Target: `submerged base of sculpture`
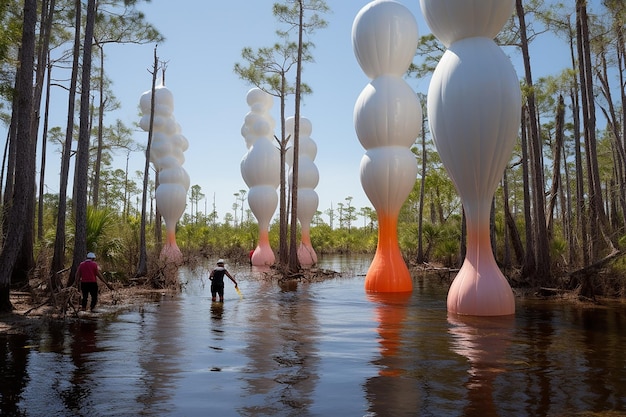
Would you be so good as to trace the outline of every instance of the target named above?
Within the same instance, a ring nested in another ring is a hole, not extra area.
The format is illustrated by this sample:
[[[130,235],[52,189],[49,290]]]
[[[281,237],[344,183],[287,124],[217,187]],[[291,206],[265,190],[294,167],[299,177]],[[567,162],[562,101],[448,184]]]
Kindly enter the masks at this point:
[[[269,236],[267,231],[261,231],[259,236],[259,240],[258,245],[255,249],[251,257],[250,261],[253,266],[272,266],[275,262],[275,255],[270,245],[269,240]]]
[[[511,315],[515,313],[515,299],[511,288],[492,256],[479,263],[466,258],[459,272],[455,278],[449,290],[447,300],[447,308],[450,313],[475,316],[500,316]]]
[[[182,265],[183,261],[183,255],[176,243],[166,243],[162,249],[160,255],[160,259],[169,263],[177,265]]]
[[[369,292],[411,292],[413,288],[412,278],[399,248],[397,236],[397,217],[393,216],[386,216],[382,214],[379,221],[378,246],[373,260],[366,275],[365,284],[365,290]]]
[[[303,238],[297,250],[298,260],[301,266],[305,268],[309,268],[317,264],[317,255],[311,244],[309,240]]]

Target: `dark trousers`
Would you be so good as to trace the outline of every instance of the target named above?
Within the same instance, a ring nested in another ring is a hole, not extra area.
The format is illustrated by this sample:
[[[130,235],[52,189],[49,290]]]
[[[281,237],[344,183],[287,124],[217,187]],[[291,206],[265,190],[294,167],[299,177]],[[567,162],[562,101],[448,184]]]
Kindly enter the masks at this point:
[[[82,297],[81,302],[81,306],[83,310],[86,308],[88,295],[91,295],[91,299],[90,308],[92,311],[95,307],[97,302],[98,296],[98,286],[97,282],[82,282],[81,285]]]
[[[216,296],[217,295],[218,295],[220,300],[223,300],[224,292],[224,284],[215,284],[215,283],[211,285],[211,289],[212,299],[215,300]]]

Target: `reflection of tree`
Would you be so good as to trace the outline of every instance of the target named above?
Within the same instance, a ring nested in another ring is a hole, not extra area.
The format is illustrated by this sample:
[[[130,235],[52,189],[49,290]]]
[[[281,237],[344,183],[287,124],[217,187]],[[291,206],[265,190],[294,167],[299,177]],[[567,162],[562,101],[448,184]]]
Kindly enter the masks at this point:
[[[588,369],[582,377],[583,387],[589,390],[586,394],[582,393],[577,397],[590,396],[589,403],[596,404],[598,408],[621,410],[626,409],[626,388],[624,384],[624,373],[613,371],[615,369],[624,369],[626,362],[624,346],[625,339],[623,331],[626,327],[623,312],[612,309],[605,309],[592,310],[584,309],[578,313],[578,317],[573,317],[576,323],[579,319],[583,330],[583,341],[585,348],[581,349],[584,355],[584,362],[588,364]]]
[[[0,334],[0,368],[2,371],[0,374],[0,415],[13,416],[18,416],[27,415],[26,413],[19,410],[18,402],[20,401],[21,395],[28,381],[26,371],[28,360],[28,349],[24,348],[28,344],[27,336],[18,334],[14,335]]]
[[[298,415],[305,414],[313,402],[312,397],[318,377],[317,371],[318,361],[314,341],[319,339],[318,325],[306,285],[299,289],[296,284],[285,284],[278,295],[276,303],[263,303],[251,320],[246,353],[250,359],[243,378],[247,384],[245,396],[250,400],[237,410],[241,415],[249,416],[277,414],[286,409],[290,410]],[[255,403],[257,397],[262,403]]]
[[[493,393],[494,379],[505,370],[503,363],[507,347],[511,344],[512,332],[514,325],[514,316],[477,317],[448,314],[448,320],[450,324],[449,331],[452,337],[451,346],[452,350],[458,354],[464,356],[469,360],[470,368],[468,372],[470,376],[465,385],[468,393],[467,403],[463,415],[467,417],[474,416],[478,417],[499,415],[497,411]]]
[[[72,324],[69,328],[69,332],[72,336],[69,346],[74,367],[69,380],[71,384],[68,388],[62,391],[60,395],[67,409],[78,413],[83,407],[92,392],[93,384],[91,380],[93,374],[90,368],[90,361],[89,356],[97,351],[97,340],[96,333],[98,325],[97,321],[81,321]],[[51,329],[51,334],[55,333]]]
[[[402,352],[403,330],[407,314],[407,309],[412,293],[367,293],[368,299],[376,304],[375,312],[377,321],[381,356],[373,362],[379,369],[379,376],[368,379],[365,385],[368,400],[370,404],[369,411],[377,415],[413,415],[418,409],[418,402],[420,398],[417,385],[413,379],[407,377],[409,355]]]
[[[163,415],[170,411],[168,401],[174,393],[174,388],[172,382],[181,371],[180,366],[180,359],[182,355],[181,348],[182,309],[180,300],[173,299],[162,302],[159,307],[159,311],[156,317],[156,322],[150,327],[154,333],[150,335],[142,335],[141,340],[150,341],[149,345],[142,345],[147,350],[139,355],[141,367],[145,370],[142,385],[145,389],[143,395],[139,396],[138,401],[144,405],[143,415]]]

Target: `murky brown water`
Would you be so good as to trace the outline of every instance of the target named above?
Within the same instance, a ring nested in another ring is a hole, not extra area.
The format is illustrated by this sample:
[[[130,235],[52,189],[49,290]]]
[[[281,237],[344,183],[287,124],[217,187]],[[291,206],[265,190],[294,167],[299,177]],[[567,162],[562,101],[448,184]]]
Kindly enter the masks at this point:
[[[343,278],[285,288],[257,279],[258,272],[231,267],[241,284],[243,299],[227,284],[225,304],[211,304],[207,272],[193,274],[182,270],[181,277],[187,284],[181,296],[166,298],[140,311],[59,325],[51,323],[37,338],[0,335],[0,415],[5,416],[463,416],[525,416],[626,415],[626,307],[582,308],[546,302],[518,302],[516,317],[494,319],[448,317],[446,310],[446,288],[435,279],[418,279],[411,297],[368,296],[362,289],[367,260],[326,259],[321,266],[346,271]]]

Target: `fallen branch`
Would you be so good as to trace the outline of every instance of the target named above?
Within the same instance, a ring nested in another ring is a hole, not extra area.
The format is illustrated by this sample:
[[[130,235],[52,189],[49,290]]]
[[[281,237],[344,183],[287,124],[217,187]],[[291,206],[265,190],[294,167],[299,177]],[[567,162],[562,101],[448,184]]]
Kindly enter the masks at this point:
[[[610,254],[603,258],[589,265],[577,270],[571,272],[566,275],[571,278],[582,276],[586,276],[596,272],[604,267],[609,263],[617,258],[624,255],[624,251],[616,250]]]

